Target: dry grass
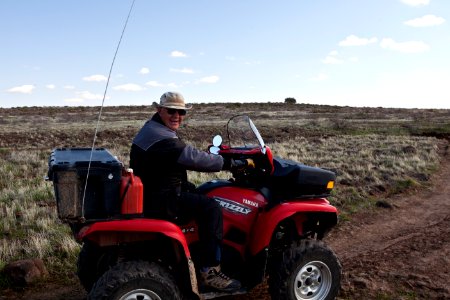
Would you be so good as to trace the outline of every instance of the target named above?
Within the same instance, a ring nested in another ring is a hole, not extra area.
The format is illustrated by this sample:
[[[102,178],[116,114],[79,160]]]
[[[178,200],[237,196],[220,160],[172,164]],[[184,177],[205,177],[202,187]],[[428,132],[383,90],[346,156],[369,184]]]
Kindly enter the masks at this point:
[[[389,136],[372,135],[363,137],[351,136],[339,136],[324,138],[298,138],[270,144],[275,155],[308,164],[335,170],[338,174],[338,182],[336,190],[331,199],[345,214],[359,208],[371,206],[378,196],[390,191],[398,192],[399,186],[409,181],[413,186],[425,182],[432,171],[436,169],[439,161],[437,139],[424,137]],[[0,215],[0,266],[12,260],[29,257],[39,257],[51,261],[52,257],[75,257],[79,248],[71,237],[68,227],[60,223],[57,217],[52,184],[43,180],[47,170],[47,162],[49,151],[37,150],[3,150],[0,159],[1,188],[0,199],[1,206]],[[196,184],[215,178],[228,178],[230,173],[224,172],[216,174],[190,172],[190,180]],[[127,165],[128,161],[128,146],[117,145],[109,150]],[[197,146],[206,148],[207,143],[197,144]]]
[[[233,104],[201,105],[190,117],[180,133],[186,141],[205,149],[214,133],[222,133],[228,116],[245,112],[249,113],[275,155],[301,162],[305,164],[332,169],[338,173],[338,184],[330,200],[342,210],[344,218],[355,210],[372,207],[376,200],[425,184],[430,176],[439,166],[438,144],[442,142],[434,137],[413,136],[409,133],[450,133],[449,110],[406,110],[360,109],[298,105],[290,106],[288,111],[284,105],[254,106]],[[22,109],[0,110],[0,269],[8,262],[24,258],[39,257],[44,259],[52,274],[73,273],[79,246],[73,240],[69,228],[57,219],[52,183],[43,181],[47,171],[47,160],[52,148],[68,146],[91,147],[96,108]],[[106,108],[97,145],[106,147],[128,166],[128,154],[131,139],[149,115],[148,108],[134,107],[122,113],[116,108]],[[229,173],[210,174],[189,172],[190,180],[196,184],[218,177],[228,179]],[[438,120],[432,124],[427,123],[429,119]]]
[[[44,181],[47,170],[47,162],[48,152],[39,150],[2,150],[0,157],[0,187],[0,267],[13,260],[32,257],[37,257],[47,260],[52,257],[76,257],[78,250],[78,245],[70,236],[70,231],[68,227],[60,222],[57,217],[52,184]]]

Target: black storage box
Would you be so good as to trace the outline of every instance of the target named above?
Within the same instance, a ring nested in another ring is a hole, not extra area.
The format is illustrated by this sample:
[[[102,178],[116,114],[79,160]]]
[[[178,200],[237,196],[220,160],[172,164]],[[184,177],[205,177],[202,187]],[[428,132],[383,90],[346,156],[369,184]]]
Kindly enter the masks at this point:
[[[68,222],[79,221],[83,216],[86,220],[91,219],[103,219],[111,217],[120,213],[120,204],[119,195],[122,169],[123,165],[110,152],[103,148],[98,148],[93,150],[89,148],[60,148],[53,150],[49,159],[49,165],[48,176],[53,182],[59,218]],[[88,169],[92,151],[92,157],[88,174]],[[85,180],[88,175],[87,186]]]
[[[305,165],[289,160],[278,158],[274,158],[274,167],[272,191],[276,197],[288,200],[291,198],[307,198],[328,196],[331,190],[327,188],[328,182],[335,181],[336,177],[334,172],[315,167]]]

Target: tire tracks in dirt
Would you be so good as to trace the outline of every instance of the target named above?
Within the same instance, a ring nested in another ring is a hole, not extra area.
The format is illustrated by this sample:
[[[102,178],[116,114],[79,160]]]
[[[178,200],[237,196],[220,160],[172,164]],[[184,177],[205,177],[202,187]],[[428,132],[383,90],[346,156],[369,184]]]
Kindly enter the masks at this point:
[[[450,183],[450,153],[445,153],[442,157],[440,170],[433,176],[430,187],[409,195],[399,195],[388,200],[393,205],[392,209],[377,208],[375,212],[363,212],[353,215],[351,221],[341,225],[327,237],[327,242],[336,253],[342,262],[344,273],[340,298],[345,299],[450,299]]]

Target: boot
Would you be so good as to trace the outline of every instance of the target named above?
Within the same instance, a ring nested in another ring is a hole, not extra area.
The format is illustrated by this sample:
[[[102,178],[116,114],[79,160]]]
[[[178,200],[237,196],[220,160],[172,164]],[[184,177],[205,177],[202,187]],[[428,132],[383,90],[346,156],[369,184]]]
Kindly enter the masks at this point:
[[[200,281],[202,285],[208,287],[213,288],[219,291],[228,292],[233,292],[238,290],[241,288],[241,284],[238,280],[232,279],[227,276],[223,273],[221,271],[220,265],[215,267],[210,267],[200,270]]]

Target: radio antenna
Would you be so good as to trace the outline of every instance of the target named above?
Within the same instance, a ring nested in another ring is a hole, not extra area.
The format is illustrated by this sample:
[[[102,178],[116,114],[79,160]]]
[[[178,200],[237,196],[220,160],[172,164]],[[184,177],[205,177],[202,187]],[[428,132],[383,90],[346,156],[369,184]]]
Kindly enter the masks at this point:
[[[116,48],[110,68],[105,88],[101,105],[98,116],[92,145],[90,155],[88,167],[85,184],[83,194],[81,211],[82,215],[81,217],[81,221],[85,222],[84,211],[84,206],[87,187],[91,164],[97,136],[99,126],[103,109],[106,96],[111,76],[113,68],[119,48],[127,26],[132,10],[134,6],[135,0],[133,0],[130,7],[126,20],[123,27],[121,35]]]

